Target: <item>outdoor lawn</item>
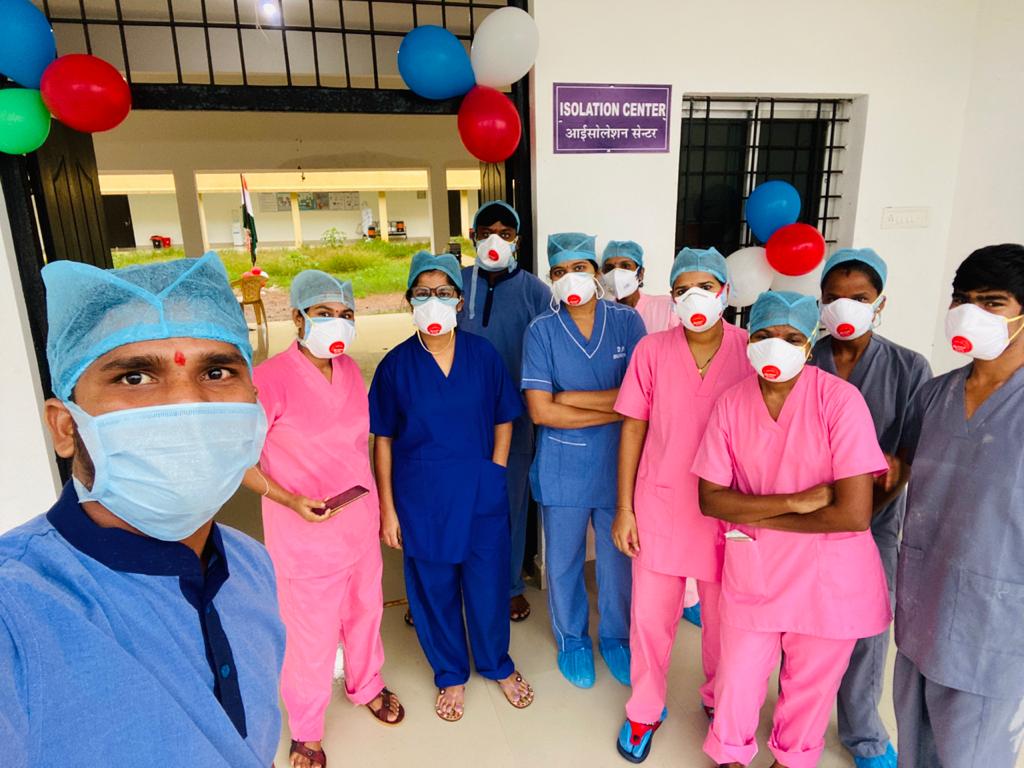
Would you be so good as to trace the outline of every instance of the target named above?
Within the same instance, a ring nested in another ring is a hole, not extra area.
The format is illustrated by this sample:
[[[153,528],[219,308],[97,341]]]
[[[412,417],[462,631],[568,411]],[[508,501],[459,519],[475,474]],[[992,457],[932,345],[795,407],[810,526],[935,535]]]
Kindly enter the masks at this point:
[[[269,277],[263,296],[269,320],[283,320],[289,318],[288,289],[294,276],[305,269],[319,269],[343,279],[352,281],[359,311],[373,313],[401,311],[411,257],[416,252],[430,247],[427,241],[384,242],[371,240],[286,248],[259,247],[257,264]],[[185,257],[182,247],[158,250],[144,249],[130,251],[114,251],[112,255],[115,267],[171,260]],[[230,248],[216,251],[224,264],[230,280],[236,280],[251,267],[249,255],[244,250]],[[463,256],[472,259],[475,255],[471,241],[460,239]]]

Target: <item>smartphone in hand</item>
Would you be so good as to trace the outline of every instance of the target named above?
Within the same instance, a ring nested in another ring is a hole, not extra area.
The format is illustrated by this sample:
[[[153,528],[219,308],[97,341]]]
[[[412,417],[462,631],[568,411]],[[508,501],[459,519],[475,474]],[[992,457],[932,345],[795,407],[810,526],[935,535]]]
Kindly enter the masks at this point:
[[[346,506],[363,497],[369,493],[368,489],[360,485],[356,485],[326,500],[324,507],[318,509],[317,513],[321,515],[331,513]]]

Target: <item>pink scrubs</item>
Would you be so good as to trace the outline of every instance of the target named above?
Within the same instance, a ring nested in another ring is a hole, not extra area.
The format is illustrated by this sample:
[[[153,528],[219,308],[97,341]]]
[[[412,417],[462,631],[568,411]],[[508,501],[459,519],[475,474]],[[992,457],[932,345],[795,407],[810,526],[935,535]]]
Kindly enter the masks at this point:
[[[721,656],[716,683],[716,713],[703,748],[716,762],[749,764],[757,752],[755,733],[769,675],[784,653],[780,692],[769,746],[778,761],[790,768],[810,768],[819,762],[830,712],[856,639],[879,634],[891,621],[887,583],[871,531],[818,534],[775,531],[757,527],[727,524],[721,600]],[[788,494],[848,477],[886,472],[888,463],[878,445],[870,412],[855,386],[810,365],[800,375],[776,422],[769,416],[756,376],[745,380],[719,398],[692,466],[695,473],[708,481],[752,495]]]
[[[630,638],[632,695],[626,707],[627,716],[635,722],[650,723],[658,720],[665,704],[669,659],[683,607],[686,577],[696,578],[702,605],[702,655],[706,681],[700,690],[704,705],[714,706],[714,680],[718,659],[718,599],[723,541],[719,522],[703,516],[698,505],[697,476],[686,470],[696,453],[716,399],[738,381],[755,377],[746,357],[747,332],[725,322],[722,344],[702,379],[681,327],[647,336],[638,344],[618,394],[615,410],[623,415],[648,422],[648,430],[637,474],[634,503],[641,549],[633,564],[632,615]]]
[[[681,322],[674,310],[674,302],[671,296],[667,295],[652,296],[641,292],[635,310],[640,314],[646,329],[649,334],[681,326]]]
[[[339,641],[345,648],[345,689],[352,703],[365,704],[373,700],[384,686],[380,672],[384,659],[380,630],[383,601],[381,581],[382,565],[379,538],[379,506],[368,455],[369,416],[366,390],[357,364],[345,355],[335,358],[330,383],[295,344],[258,366],[253,373],[259,399],[267,414],[269,429],[260,464],[262,471],[291,492],[314,498],[328,498],[359,484],[371,491],[325,523],[305,522],[297,513],[266,498],[262,500],[265,541],[276,571],[281,614],[287,633],[281,688],[293,738],[304,742],[323,738],[324,715],[332,693],[332,671]]]

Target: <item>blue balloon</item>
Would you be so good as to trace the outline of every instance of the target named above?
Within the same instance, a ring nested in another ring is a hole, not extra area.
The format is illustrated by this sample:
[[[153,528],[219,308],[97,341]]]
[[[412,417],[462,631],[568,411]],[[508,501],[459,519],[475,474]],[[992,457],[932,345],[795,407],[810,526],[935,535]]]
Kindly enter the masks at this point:
[[[415,28],[405,35],[397,53],[398,69],[404,81],[412,91],[422,97],[433,100],[443,100],[464,95],[476,84],[469,56],[461,43],[450,31],[438,26],[428,25]]]
[[[26,88],[38,89],[43,72],[56,57],[56,45],[51,25],[42,12],[26,0],[0,0],[0,73]]]
[[[756,238],[762,243],[766,243],[778,228],[798,222],[802,202],[799,193],[792,185],[784,181],[772,180],[761,184],[754,189],[747,200],[745,210],[747,223]]]

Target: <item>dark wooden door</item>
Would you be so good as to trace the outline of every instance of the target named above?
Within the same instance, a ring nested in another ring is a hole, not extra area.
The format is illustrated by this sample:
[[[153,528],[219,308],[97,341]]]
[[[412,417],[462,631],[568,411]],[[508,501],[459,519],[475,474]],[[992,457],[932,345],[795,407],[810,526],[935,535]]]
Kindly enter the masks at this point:
[[[127,195],[103,195],[102,200],[110,248],[134,248],[136,244],[132,221],[129,199]]]

